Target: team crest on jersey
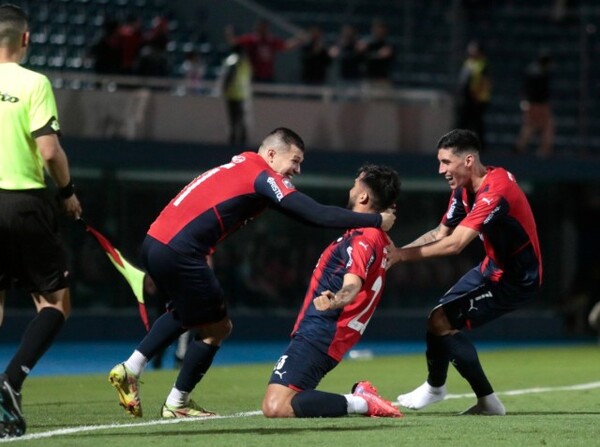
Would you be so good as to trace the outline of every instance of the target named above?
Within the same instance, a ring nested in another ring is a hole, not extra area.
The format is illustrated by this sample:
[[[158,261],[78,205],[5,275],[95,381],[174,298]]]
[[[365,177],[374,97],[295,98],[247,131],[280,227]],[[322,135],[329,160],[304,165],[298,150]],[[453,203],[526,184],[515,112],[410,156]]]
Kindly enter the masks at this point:
[[[245,161],[245,157],[240,155],[235,155],[237,156],[232,157],[232,163],[241,163]]]
[[[292,183],[287,177],[283,177],[282,182],[288,189],[295,189],[294,185]]]

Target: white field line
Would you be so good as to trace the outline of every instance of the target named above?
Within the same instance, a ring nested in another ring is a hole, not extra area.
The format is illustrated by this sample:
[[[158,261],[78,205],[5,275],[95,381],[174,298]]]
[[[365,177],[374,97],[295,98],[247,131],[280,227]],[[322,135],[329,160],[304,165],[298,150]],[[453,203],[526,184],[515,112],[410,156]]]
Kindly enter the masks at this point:
[[[162,419],[143,422],[122,424],[111,424],[73,427],[60,429],[44,432],[29,434],[18,438],[0,439],[0,443],[13,442],[41,439],[80,433],[112,429],[144,427],[201,421],[206,422],[214,420],[251,417],[261,415],[262,411],[251,411],[225,415],[220,415],[203,418]],[[573,391],[600,388],[600,382],[592,382],[590,383],[578,384],[569,386],[549,387],[541,387],[517,390],[511,390],[503,392],[496,392],[497,395],[511,396],[561,391]],[[471,393],[464,394],[448,394],[444,399],[450,399],[471,398],[475,395]]]

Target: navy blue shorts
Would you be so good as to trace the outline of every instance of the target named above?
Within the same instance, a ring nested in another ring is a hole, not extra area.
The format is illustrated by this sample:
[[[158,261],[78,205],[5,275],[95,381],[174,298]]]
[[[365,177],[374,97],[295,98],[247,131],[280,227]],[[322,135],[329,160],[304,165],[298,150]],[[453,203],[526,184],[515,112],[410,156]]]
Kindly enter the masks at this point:
[[[436,308],[442,307],[453,328],[458,329],[479,327],[510,312],[522,307],[534,298],[535,292],[516,287],[502,281],[495,283],[484,277],[478,266],[468,272],[440,299],[439,304]]]
[[[328,355],[320,351],[302,337],[293,337],[285,352],[279,359],[275,365],[270,379],[268,384],[278,384],[283,385],[297,391],[302,391],[315,389],[326,374],[337,366],[338,362]]]
[[[184,327],[192,327],[208,323],[214,323],[223,319],[227,314],[223,291],[213,271],[208,265],[206,259],[186,256],[180,254],[150,236],[146,236],[142,246],[142,263],[146,271],[154,281],[160,294],[167,298],[169,308]]]
[[[9,289],[13,284],[29,292],[48,293],[69,287],[69,276],[66,253],[54,209],[50,203],[45,189],[39,190],[13,191],[0,190],[0,247],[2,252],[0,258],[0,290]]]

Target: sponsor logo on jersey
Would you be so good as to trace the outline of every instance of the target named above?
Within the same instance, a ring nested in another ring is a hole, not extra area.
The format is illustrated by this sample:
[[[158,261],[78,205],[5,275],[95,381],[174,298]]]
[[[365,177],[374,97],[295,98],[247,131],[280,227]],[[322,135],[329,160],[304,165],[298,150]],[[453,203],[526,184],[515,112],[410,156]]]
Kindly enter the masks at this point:
[[[19,98],[12,96],[9,94],[4,92],[0,92],[0,101],[4,102],[15,103],[19,102]]]
[[[457,199],[455,198],[453,198],[449,209],[446,215],[447,219],[451,219],[455,211],[457,203]]]
[[[375,260],[375,256],[373,255],[371,255],[371,256],[368,262],[367,261],[366,270],[368,271],[372,265]]]
[[[493,218],[496,213],[500,210],[500,206],[496,206],[490,213],[486,218],[483,223],[484,225],[490,222]]]
[[[283,193],[277,184],[274,178],[270,176],[267,180],[268,185],[269,184],[277,199],[280,200],[283,198]]]
[[[240,155],[235,155],[237,156],[232,157],[232,160],[230,160],[234,163],[241,163],[245,161],[245,157]]]
[[[53,117],[50,122],[50,126],[53,131],[55,132],[59,132],[60,130],[60,126],[58,120],[54,117]]]
[[[493,202],[493,198],[491,199],[487,199],[489,198],[482,197],[481,200],[485,202],[488,206],[489,205]]]

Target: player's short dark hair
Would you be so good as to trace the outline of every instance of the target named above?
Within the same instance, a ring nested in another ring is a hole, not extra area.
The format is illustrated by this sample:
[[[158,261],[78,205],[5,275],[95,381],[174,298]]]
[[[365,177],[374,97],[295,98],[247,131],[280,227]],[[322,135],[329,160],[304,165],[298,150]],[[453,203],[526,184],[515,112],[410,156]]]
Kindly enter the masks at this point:
[[[28,17],[25,11],[19,6],[12,4],[4,4],[0,6],[0,46],[5,47],[12,47],[20,44],[23,32],[27,30],[28,24]]]
[[[267,135],[267,138],[271,136],[276,136],[288,146],[295,145],[303,152],[305,151],[304,143],[301,137],[295,132],[285,127],[280,127],[275,129]]]
[[[399,197],[401,186],[399,175],[393,168],[383,165],[365,164],[357,171],[357,176],[363,175],[361,180],[369,189],[372,193],[371,197],[373,201],[373,208],[379,212],[383,211],[395,205]]]
[[[456,153],[475,152],[479,153],[481,150],[481,143],[479,138],[475,132],[467,129],[454,129],[441,137],[438,142],[437,149],[445,148],[449,148]]]

